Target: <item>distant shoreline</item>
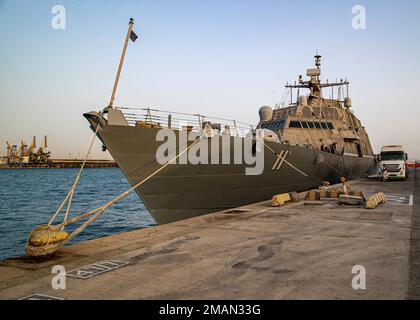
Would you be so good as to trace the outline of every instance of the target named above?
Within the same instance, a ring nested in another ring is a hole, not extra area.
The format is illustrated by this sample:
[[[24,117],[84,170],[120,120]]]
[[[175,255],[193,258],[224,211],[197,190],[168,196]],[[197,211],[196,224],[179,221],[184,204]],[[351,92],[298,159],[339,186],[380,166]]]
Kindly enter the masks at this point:
[[[49,164],[1,164],[0,169],[6,170],[23,169],[61,169],[80,168],[85,160],[77,160],[55,159]],[[88,160],[85,165],[85,168],[117,168],[118,166],[115,161],[107,160]]]

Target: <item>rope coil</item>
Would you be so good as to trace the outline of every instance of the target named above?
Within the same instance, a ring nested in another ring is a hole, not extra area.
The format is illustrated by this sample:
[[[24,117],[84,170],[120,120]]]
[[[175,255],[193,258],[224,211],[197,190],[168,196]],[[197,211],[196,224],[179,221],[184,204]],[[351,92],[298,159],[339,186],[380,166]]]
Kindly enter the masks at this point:
[[[28,241],[25,248],[26,254],[29,256],[44,256],[51,255],[57,251],[59,243],[57,242],[51,242],[52,237],[53,233],[61,230],[54,226],[46,225],[42,225],[32,230],[29,236]],[[33,243],[33,239],[35,238],[35,235],[37,235],[38,239],[40,238],[42,233],[46,233],[48,237],[48,241],[40,246]]]

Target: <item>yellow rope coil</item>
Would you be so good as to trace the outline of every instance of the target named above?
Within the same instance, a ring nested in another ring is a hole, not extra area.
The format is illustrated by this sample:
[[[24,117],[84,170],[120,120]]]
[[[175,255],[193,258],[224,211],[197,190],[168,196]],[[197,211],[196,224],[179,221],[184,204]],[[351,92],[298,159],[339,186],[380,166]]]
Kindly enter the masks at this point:
[[[29,256],[43,256],[55,253],[57,250],[60,243],[68,238],[68,233],[59,229],[58,227],[49,225],[44,225],[36,228],[32,231],[28,239],[25,249],[26,254]]]

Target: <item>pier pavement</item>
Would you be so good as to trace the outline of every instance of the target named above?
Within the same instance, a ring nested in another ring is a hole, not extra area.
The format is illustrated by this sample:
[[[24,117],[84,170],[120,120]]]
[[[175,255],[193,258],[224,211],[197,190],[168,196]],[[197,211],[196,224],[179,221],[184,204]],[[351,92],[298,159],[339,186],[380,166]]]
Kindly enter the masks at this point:
[[[367,195],[383,191],[388,199],[387,203],[373,210],[356,207],[339,208],[332,201],[321,205],[305,205],[304,193],[299,194],[301,201],[276,208],[270,207],[270,202],[264,202],[173,223],[107,237],[64,247],[51,259],[37,261],[27,258],[20,258],[3,261],[0,265],[0,299],[20,299],[24,298],[45,299],[420,299],[420,243],[419,174],[412,173],[406,182],[387,182],[360,180],[349,182],[352,188],[363,191]],[[53,289],[52,283],[57,280],[52,272],[54,266],[63,266],[66,272],[65,289]],[[354,277],[361,276],[360,269],[365,271],[365,289],[361,288]]]

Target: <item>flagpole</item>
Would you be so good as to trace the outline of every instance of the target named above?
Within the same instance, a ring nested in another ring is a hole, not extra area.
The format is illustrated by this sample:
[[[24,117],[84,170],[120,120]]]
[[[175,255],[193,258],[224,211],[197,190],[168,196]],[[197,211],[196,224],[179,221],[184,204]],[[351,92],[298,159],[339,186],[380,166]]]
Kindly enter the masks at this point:
[[[114,85],[112,94],[108,108],[112,108],[119,80],[122,67],[125,56],[126,51],[128,44],[131,32],[132,32],[134,21],[131,17],[130,19],[129,26],[124,45],[119,65]]]

